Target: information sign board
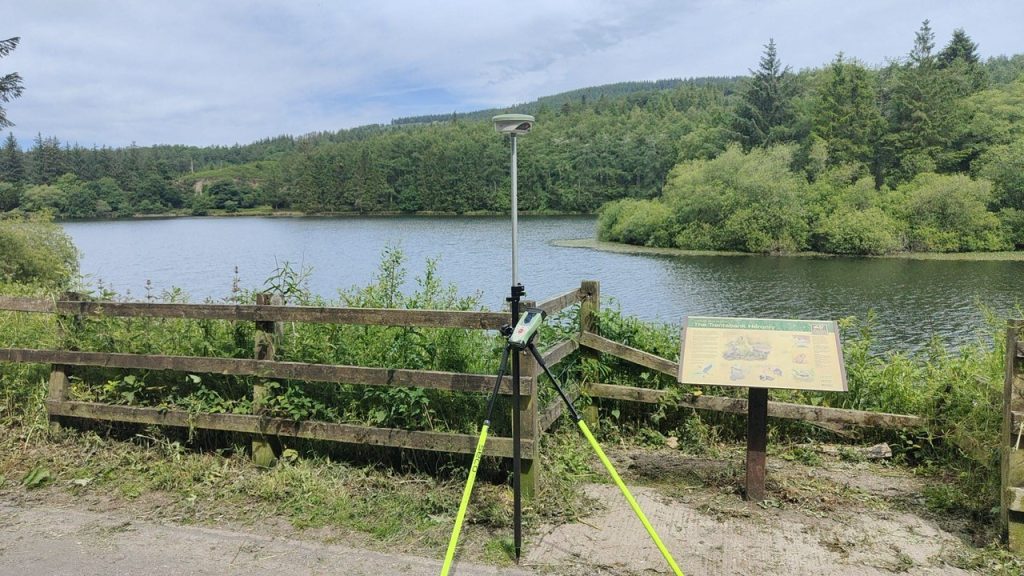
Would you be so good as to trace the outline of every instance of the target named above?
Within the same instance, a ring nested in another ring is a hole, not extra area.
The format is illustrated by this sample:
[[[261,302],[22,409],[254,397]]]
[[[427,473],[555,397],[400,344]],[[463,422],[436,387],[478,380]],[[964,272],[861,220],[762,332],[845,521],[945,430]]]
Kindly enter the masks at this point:
[[[848,389],[837,323],[833,321],[699,317],[691,316],[684,319],[682,330],[678,382],[699,385],[717,385],[756,388],[778,388],[843,392]]]

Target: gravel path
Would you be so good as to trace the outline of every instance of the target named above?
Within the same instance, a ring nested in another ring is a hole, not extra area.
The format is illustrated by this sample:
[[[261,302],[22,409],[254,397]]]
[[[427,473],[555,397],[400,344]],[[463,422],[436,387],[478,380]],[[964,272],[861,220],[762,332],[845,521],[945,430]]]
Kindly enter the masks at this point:
[[[17,507],[0,504],[0,576],[220,576],[235,575],[258,576],[338,575],[355,576],[436,576],[440,570],[440,560],[401,554],[390,554],[319,542],[267,536],[255,533],[139,521],[117,514],[42,507]],[[532,575],[536,572],[459,563],[453,575]]]
[[[664,481],[700,470],[712,480],[727,464],[689,458],[672,451],[615,451],[611,454],[632,479],[659,479],[657,486],[631,485],[638,502],[687,576],[892,576],[981,576],[984,570],[966,571],[954,565],[971,552],[962,539],[917,512],[922,482],[904,471],[865,464],[835,464],[810,467],[775,460],[770,466],[772,499],[760,505],[744,502],[735,492],[732,481],[697,485]],[[128,507],[38,493],[27,499],[21,491],[0,496],[0,576],[164,576],[215,575],[291,576],[306,575],[438,575],[442,550],[429,557],[336,543],[330,534],[294,530],[286,521],[275,529],[267,525],[228,528],[182,525],[146,512],[144,501]],[[481,555],[467,554],[463,548],[452,575],[645,576],[669,574],[668,566],[615,486],[606,484],[585,485],[595,509],[578,523],[527,527],[522,563],[514,567],[497,567],[470,563]]]

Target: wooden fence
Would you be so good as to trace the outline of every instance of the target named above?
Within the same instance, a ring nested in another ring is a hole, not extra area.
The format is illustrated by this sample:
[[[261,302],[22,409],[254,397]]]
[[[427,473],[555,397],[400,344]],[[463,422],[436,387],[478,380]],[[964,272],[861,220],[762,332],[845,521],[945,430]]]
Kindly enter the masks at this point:
[[[89,317],[151,318],[255,322],[256,333],[253,359],[116,353],[76,350],[65,344],[61,349],[0,348],[0,362],[40,363],[52,365],[46,405],[51,418],[69,417],[255,434],[254,457],[263,452],[268,436],[279,436],[466,454],[474,452],[477,436],[429,431],[419,431],[317,421],[299,421],[262,415],[265,390],[259,382],[253,388],[253,414],[197,413],[180,410],[74,401],[69,396],[69,375],[75,366],[169,371],[389,387],[414,387],[487,394],[493,389],[495,375],[278,361],[274,359],[282,323],[291,322],[495,330],[512,321],[508,314],[476,311],[410,310],[286,306],[260,294],[255,305],[197,304],[91,301],[67,292],[60,300],[0,297],[0,311],[58,314],[58,341],[65,341],[62,327],[79,325]],[[547,410],[542,416],[537,410],[537,364],[530,354],[521,354],[521,444],[525,491],[535,490],[538,437],[551,423]],[[583,286],[540,302],[526,302],[552,314],[592,297]],[[484,453],[490,456],[512,457],[512,438],[490,436]],[[545,362],[553,367],[578,346],[571,340],[554,344],[544,354]],[[511,382],[506,378],[498,393],[512,395]]]
[[[256,332],[253,359],[131,354],[60,349],[0,348],[0,361],[52,364],[46,407],[53,418],[68,417],[248,433],[255,435],[254,456],[267,453],[266,438],[280,436],[467,454],[475,451],[475,435],[422,431],[268,417],[262,413],[263,387],[259,382],[253,388],[253,414],[191,413],[187,411],[75,401],[70,399],[68,374],[77,366],[174,371],[388,387],[415,387],[486,394],[493,388],[495,375],[274,361],[281,323],[294,322],[495,330],[512,320],[507,314],[491,312],[310,307],[286,306],[261,294],[254,305],[188,304],[88,301],[69,293],[59,300],[0,297],[0,310],[58,314],[61,326],[74,326],[89,317],[137,317],[255,322]],[[579,337],[548,345],[542,356],[550,369],[578,350],[590,355],[608,354],[675,378],[677,363],[612,341],[597,334],[601,289],[598,281],[585,281],[578,287],[540,302],[525,302],[552,314],[578,303],[580,307]],[[527,494],[536,489],[539,439],[565,411],[564,403],[557,396],[546,406],[538,406],[538,377],[542,371],[530,353],[521,353],[521,422],[523,486]],[[776,402],[769,402],[768,416],[809,421],[825,425],[911,428],[924,425],[919,417]],[[593,383],[580,392],[594,398],[662,404],[669,398],[668,391]],[[745,414],[748,400],[739,397],[687,396],[673,400],[677,407]],[[484,454],[500,457],[512,457],[512,438],[491,436]],[[586,419],[597,422],[596,406],[583,410]],[[505,396],[513,392],[507,379],[498,391]]]

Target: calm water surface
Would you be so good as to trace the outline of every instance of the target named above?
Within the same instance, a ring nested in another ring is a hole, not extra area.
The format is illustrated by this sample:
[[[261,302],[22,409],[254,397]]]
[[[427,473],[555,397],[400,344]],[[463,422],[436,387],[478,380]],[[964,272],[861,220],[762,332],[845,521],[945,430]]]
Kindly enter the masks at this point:
[[[1010,314],[1021,299],[1020,281],[1024,276],[1024,262],[987,262],[751,256],[694,256],[678,257],[622,254],[553,246],[551,240],[593,237],[595,221],[592,217],[525,217],[520,219],[520,278],[530,299],[543,299],[579,285],[581,279],[600,279],[603,297],[613,297],[624,312],[649,320],[678,324],[685,315],[835,319],[851,315],[865,317],[871,309],[877,313],[877,339],[889,348],[912,349],[925,345],[933,335],[941,335],[951,344],[963,343],[985,332],[982,305],[1002,315]],[[236,271],[243,287],[259,288],[281,263],[313,268],[309,288],[330,299],[340,289],[372,283],[383,250],[398,246],[405,254],[411,289],[429,259],[437,259],[441,278],[457,285],[461,294],[479,293],[485,307],[499,309],[510,286],[511,228],[507,218],[476,217],[242,218],[194,218],[66,223],[64,227],[83,254],[81,270],[92,280],[135,298],[145,297],[148,280],[155,294],[175,286],[184,289],[194,301],[228,297]]]

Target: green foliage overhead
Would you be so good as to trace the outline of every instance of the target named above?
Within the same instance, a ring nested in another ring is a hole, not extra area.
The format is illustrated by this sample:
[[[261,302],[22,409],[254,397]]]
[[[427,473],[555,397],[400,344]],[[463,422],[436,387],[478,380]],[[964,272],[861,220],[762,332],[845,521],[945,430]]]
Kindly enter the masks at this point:
[[[0,102],[8,102],[21,96],[23,89],[22,79],[18,73],[7,73],[0,76]],[[20,38],[15,37],[1,40],[0,41],[0,58],[4,57],[17,48]],[[4,127],[13,126],[13,123],[7,118],[5,109],[0,105],[0,127]]]

